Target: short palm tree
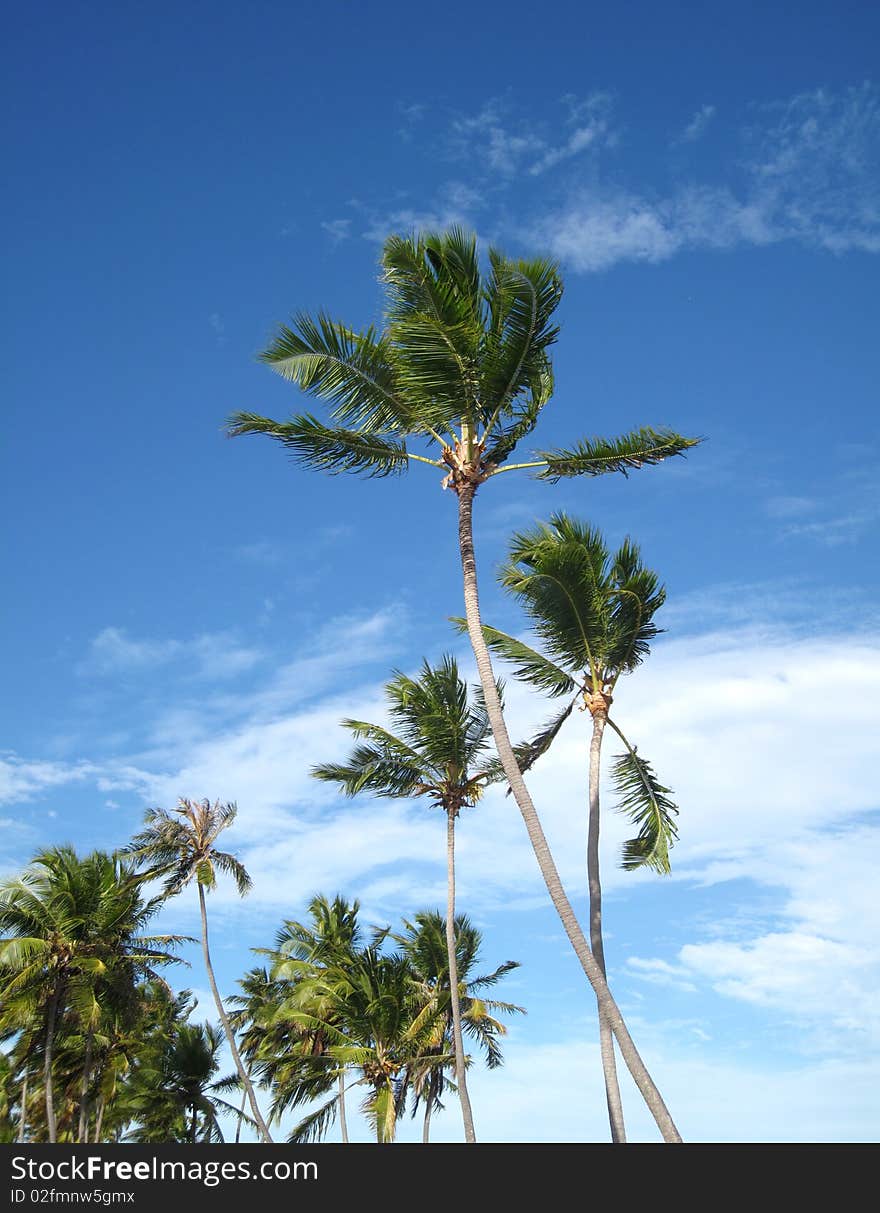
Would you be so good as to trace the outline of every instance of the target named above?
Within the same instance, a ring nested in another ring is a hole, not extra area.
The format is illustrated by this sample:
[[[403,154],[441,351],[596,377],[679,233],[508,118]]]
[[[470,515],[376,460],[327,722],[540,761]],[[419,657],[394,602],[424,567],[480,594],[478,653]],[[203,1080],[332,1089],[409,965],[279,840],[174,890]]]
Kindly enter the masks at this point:
[[[476,805],[489,781],[498,777],[488,753],[491,729],[484,699],[479,689],[470,703],[467,685],[460,677],[455,659],[446,655],[435,668],[425,662],[417,680],[398,672],[385,688],[392,728],[350,719],[341,722],[359,741],[346,763],[314,766],[311,774],[322,780],[335,783],[350,797],[363,792],[382,797],[422,798],[445,813],[447,826],[447,893],[446,952],[449,977],[456,1077],[467,1142],[476,1142],[473,1118],[467,1087],[455,939],[455,824],[461,810]]]
[[[44,1087],[48,1141],[56,1142],[58,1133],[53,1076],[56,1040],[62,1021],[67,1034],[77,1033],[75,1067],[80,1075],[79,1137],[83,1138],[88,1117],[88,1097],[95,1040],[102,1020],[102,1005],[119,1004],[132,997],[137,979],[155,976],[155,967],[177,962],[169,951],[182,937],[140,935],[141,930],[158,908],[158,900],[143,901],[141,880],[130,867],[99,851],[81,859],[69,845],[38,852],[28,869],[0,887],[0,987],[3,993],[0,1033],[12,1023],[42,1023]]]
[[[549,351],[559,332],[554,317],[563,293],[557,264],[544,259],[512,259],[490,248],[488,273],[481,270],[475,237],[455,227],[446,233],[388,237],[382,252],[383,281],[387,292],[386,325],[380,334],[370,327],[360,333],[324,314],[298,316],[292,327],[282,326],[261,359],[290,382],[331,405],[329,425],[307,413],[282,422],[244,411],[230,418],[231,435],[262,434],[282,444],[301,464],[330,473],[352,472],[374,477],[404,473],[414,462],[443,473],[442,487],[451,489],[458,501],[458,533],[468,631],[500,760],[522,816],[543,877],[570,942],[611,1023],[623,1055],[666,1140],[681,1140],[674,1124],[635,1047],[567,897],[510,741],[481,625],[472,524],[473,498],[481,485],[503,473],[526,469],[542,480],[630,471],[683,453],[697,442],[670,431],[644,428],[613,439],[583,439],[568,449],[543,450],[525,462],[510,463],[515,448],[533,432],[554,388]],[[410,450],[412,443],[426,443],[429,455]]]
[[[126,1139],[138,1143],[178,1141],[191,1145],[199,1143],[222,1143],[224,1138],[218,1115],[221,1111],[238,1117],[239,1111],[221,1095],[233,1085],[234,1079],[216,1079],[224,1034],[210,1023],[180,1023],[163,1049],[139,1069],[128,1096],[129,1104],[137,1123]]]
[[[408,958],[400,953],[385,954],[374,944],[353,952],[344,962],[330,962],[308,974],[300,970],[282,1013],[299,1027],[304,1040],[320,1041],[319,1067],[302,1064],[294,1075],[288,1106],[316,1097],[326,1086],[326,1061],[359,1074],[356,1082],[368,1090],[360,1108],[373,1127],[378,1144],[394,1142],[397,1124],[403,1113],[412,1076],[428,1065],[447,1066],[451,1056],[434,1053],[435,1025],[440,1013],[435,999],[426,996],[424,988],[414,977]],[[336,1113],[340,1097],[338,1093],[303,1119],[293,1130],[288,1140],[300,1143],[320,1138]],[[280,962],[275,971],[282,973],[296,968],[295,961]]]
[[[219,850],[215,844],[220,834],[233,823],[237,810],[235,804],[181,799],[173,814],[161,808],[149,809],[146,814],[144,827],[123,850],[148,867],[151,875],[164,876],[164,896],[174,896],[194,880],[197,887],[201,920],[203,957],[210,986],[240,1081],[247,1094],[253,1118],[265,1143],[272,1140],[259,1108],[253,1086],[241,1058],[230,1021],[217,986],[210,954],[205,892],[216,887],[216,871],[233,877],[240,895],[245,895],[253,884],[245,868],[232,854]]]
[[[511,1003],[485,998],[483,992],[519,966],[519,961],[506,961],[492,972],[478,976],[473,974],[482,942],[481,932],[464,914],[455,916],[455,965],[459,989],[456,1001],[459,1005],[462,1030],[481,1048],[488,1068],[495,1069],[504,1062],[498,1039],[506,1034],[506,1027],[496,1016],[500,1014],[525,1013],[523,1008]],[[448,919],[436,911],[423,911],[416,914],[413,921],[404,920],[404,931],[391,934],[409,960],[415,977],[425,985],[441,1011],[437,1024],[435,1053],[449,1055],[448,1041],[454,1030],[453,1000],[448,953]],[[424,1104],[423,1143],[428,1144],[432,1112],[442,1107],[441,1096],[446,1085],[443,1068],[431,1064],[415,1077],[415,1112],[420,1101]]]
[[[520,768],[527,771],[549,748],[577,703],[591,713],[587,855],[591,949],[605,972],[599,856],[599,788],[602,740],[606,724],[620,737],[626,751],[615,760],[613,775],[623,808],[638,827],[638,834],[624,846],[623,866],[630,870],[645,866],[664,873],[669,871],[669,849],[678,834],[672,815],[678,812],[647,760],[640,756],[608,713],[620,675],[632,672],[648,655],[651,640],[659,633],[653,618],[666,597],[656,575],[642,564],[638,548],[627,539],[613,555],[596,529],[557,512],[549,524],[515,535],[499,579],[522,605],[546,652],[539,652],[519,640],[490,626],[482,629],[491,651],[512,664],[515,675],[554,698],[565,698],[565,705],[530,742],[516,748]],[[600,1039],[612,1136],[615,1141],[626,1140],[610,1025],[600,1006]]]
[[[252,969],[240,982],[243,992],[232,999],[237,1004],[236,1021],[242,1025],[243,1050],[250,1066],[273,1091],[273,1119],[293,1107],[326,1094],[335,1084],[337,1091],[333,1114],[338,1113],[343,1144],[349,1143],[346,1112],[346,1065],[329,1055],[330,1042],[324,1027],[304,1027],[297,1018],[302,1008],[302,985],[322,974],[329,965],[346,968],[361,945],[361,929],[358,921],[359,903],[337,895],[331,900],[318,894],[309,901],[309,921],[286,920],[276,936],[274,949],[253,949],[270,960],[271,972],[264,968]],[[313,1004],[309,1009],[316,1020],[332,1019],[332,1007],[316,1008]],[[333,1026],[344,1031],[341,1021]]]

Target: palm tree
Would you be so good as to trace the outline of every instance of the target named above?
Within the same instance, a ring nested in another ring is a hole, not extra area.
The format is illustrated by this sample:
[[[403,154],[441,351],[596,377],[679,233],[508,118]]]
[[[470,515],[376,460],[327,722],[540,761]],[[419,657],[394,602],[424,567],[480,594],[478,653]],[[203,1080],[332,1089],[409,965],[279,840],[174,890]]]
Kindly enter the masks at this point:
[[[43,1042],[43,1081],[48,1141],[55,1143],[58,1135],[53,1067],[59,1030],[78,1033],[72,1066],[80,1075],[80,1105],[79,1138],[84,1137],[94,1044],[102,1013],[102,1003],[129,997],[138,978],[153,975],[154,966],[172,964],[178,959],[164,949],[181,941],[175,936],[144,937],[139,933],[158,907],[157,899],[145,902],[141,895],[142,881],[132,869],[100,851],[80,859],[69,845],[40,851],[24,873],[0,886],[0,973],[4,1009],[0,1016],[0,1034],[12,1025],[40,1022]]]
[[[416,979],[424,984],[441,1011],[434,1050],[438,1054],[449,1054],[448,1040],[455,1030],[454,1005],[459,1003],[462,1029],[482,1048],[488,1068],[495,1069],[504,1062],[498,1038],[506,1034],[506,1027],[496,1017],[497,1013],[525,1013],[523,1008],[513,1004],[482,997],[482,991],[496,984],[503,976],[519,966],[519,962],[507,961],[490,973],[479,976],[471,976],[482,942],[481,932],[465,915],[457,915],[454,920],[455,964],[459,989],[457,998],[453,999],[448,952],[448,919],[436,911],[421,911],[414,916],[414,921],[404,920],[404,931],[392,935],[409,960]],[[423,1143],[428,1144],[432,1112],[442,1107],[440,1098],[445,1085],[443,1068],[430,1064],[416,1077],[414,1115],[420,1099],[424,1104]]]
[[[140,1068],[128,1096],[129,1105],[138,1121],[126,1140],[142,1143],[176,1141],[194,1145],[198,1143],[222,1143],[224,1138],[218,1117],[220,1110],[238,1116],[240,1112],[219,1095],[237,1083],[235,1078],[216,1080],[219,1064],[218,1057],[224,1034],[210,1023],[181,1023],[158,1055]]]
[[[476,805],[490,779],[497,778],[487,754],[490,736],[489,717],[480,691],[469,704],[467,684],[460,678],[454,657],[445,656],[436,668],[425,662],[418,680],[397,672],[385,689],[393,731],[374,724],[349,719],[341,722],[360,742],[346,763],[318,765],[311,772],[321,780],[337,783],[350,797],[365,791],[381,797],[422,798],[445,813],[447,824],[447,894],[446,949],[452,1016],[456,1082],[461,1104],[466,1142],[476,1142],[471,1105],[467,1089],[455,937],[455,822],[461,810]]]
[[[668,430],[643,428],[614,439],[583,439],[568,449],[538,451],[537,458],[510,464],[514,449],[533,431],[554,390],[549,351],[559,332],[553,319],[563,292],[557,265],[545,259],[513,260],[490,248],[488,273],[481,272],[475,238],[455,227],[446,233],[388,237],[383,248],[382,267],[388,302],[385,330],[358,332],[324,314],[298,316],[292,327],[283,326],[260,358],[290,382],[331,404],[329,425],[306,413],[282,422],[244,411],[230,418],[231,435],[263,434],[282,444],[301,464],[331,473],[352,472],[374,477],[404,473],[413,462],[444,472],[442,487],[451,488],[458,500],[458,533],[468,631],[500,760],[523,819],[544,880],[567,935],[615,1033],[624,1058],[666,1141],[681,1138],[637,1051],[567,897],[508,734],[481,625],[472,523],[474,497],[481,484],[503,473],[522,468],[551,483],[565,477],[630,471],[683,453],[697,442]],[[408,449],[411,442],[432,444],[430,456]]]
[[[435,998],[426,998],[422,984],[415,981],[409,959],[401,953],[383,954],[376,943],[353,952],[345,961],[330,962],[308,975],[302,969],[284,1006],[284,1015],[299,1027],[305,1040],[319,1040],[321,1055],[341,1069],[349,1068],[359,1073],[357,1084],[368,1088],[360,1108],[374,1128],[378,1144],[394,1142],[397,1123],[403,1113],[412,1076],[428,1065],[446,1066],[452,1058],[432,1051],[439,1012]],[[327,1067],[310,1067],[307,1062],[294,1071],[289,1087],[281,1092],[280,1107],[292,1106],[314,1098],[328,1087]],[[287,1140],[299,1143],[319,1139],[335,1116],[341,1096],[337,1093],[295,1127]],[[276,966],[279,973],[296,964],[289,960]]]
[[[653,620],[666,595],[655,574],[642,564],[639,550],[628,538],[612,556],[598,530],[557,512],[547,524],[513,536],[508,559],[500,574],[501,583],[520,601],[547,653],[540,653],[500,630],[484,625],[483,632],[491,651],[513,664],[515,675],[552,696],[568,702],[529,743],[516,748],[520,769],[526,771],[547,751],[578,701],[591,713],[592,729],[589,756],[589,806],[587,840],[590,937],[592,953],[605,972],[599,851],[599,785],[602,741],[606,723],[620,736],[626,751],[615,760],[614,777],[623,808],[639,828],[637,836],[624,845],[623,865],[628,871],[644,865],[660,872],[669,872],[669,849],[678,834],[671,814],[678,813],[665,788],[608,714],[620,675],[633,671],[643,661],[658,630]],[[611,1026],[599,1005],[600,1041],[612,1139],[625,1142],[625,1130],[615,1064]]]
[[[233,877],[240,895],[244,896],[252,886],[252,881],[243,865],[231,854],[217,849],[215,845],[218,836],[232,824],[237,812],[235,804],[181,799],[173,814],[161,808],[149,809],[145,816],[145,828],[136,835],[123,850],[150,867],[150,875],[165,875],[164,892],[166,897],[175,895],[194,880],[198,891],[201,922],[203,959],[214,1000],[242,1086],[247,1094],[253,1116],[264,1142],[270,1143],[272,1139],[260,1111],[252,1084],[242,1061],[229,1018],[217,987],[210,954],[205,891],[215,888],[217,871]]]

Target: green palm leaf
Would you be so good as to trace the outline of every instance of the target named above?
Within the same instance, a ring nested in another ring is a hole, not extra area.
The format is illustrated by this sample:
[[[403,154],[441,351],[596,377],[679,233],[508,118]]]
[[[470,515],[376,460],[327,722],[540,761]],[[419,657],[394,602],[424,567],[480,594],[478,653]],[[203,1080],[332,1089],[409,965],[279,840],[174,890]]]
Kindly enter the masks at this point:
[[[615,439],[584,439],[572,448],[538,452],[540,458],[547,466],[535,474],[538,478],[556,483],[560,478],[582,475],[594,476],[618,471],[628,476],[629,471],[659,463],[668,458],[679,455],[698,444],[699,439],[689,439],[671,431],[645,427]]]
[[[229,432],[231,436],[259,433],[271,437],[293,452],[297,459],[307,466],[333,474],[356,472],[371,478],[404,473],[408,468],[408,454],[404,443],[386,438],[371,429],[355,430],[326,426],[310,415],[296,416],[287,422],[275,422],[252,413],[240,412],[231,416]]]
[[[677,807],[669,797],[670,789],[660,783],[649,762],[638,755],[637,750],[629,744],[619,729],[609,720],[610,724],[628,747],[622,755],[615,755],[612,770],[612,781],[619,797],[618,810],[626,814],[638,828],[638,835],[624,844],[621,865],[626,871],[647,866],[662,875],[670,872],[669,851],[679,835],[673,817],[679,813]]]

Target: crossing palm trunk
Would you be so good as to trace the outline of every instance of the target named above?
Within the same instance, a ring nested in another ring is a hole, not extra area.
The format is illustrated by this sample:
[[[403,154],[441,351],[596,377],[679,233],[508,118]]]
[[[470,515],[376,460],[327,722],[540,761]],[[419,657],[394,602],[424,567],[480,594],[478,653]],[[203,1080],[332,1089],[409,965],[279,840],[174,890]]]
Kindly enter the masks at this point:
[[[602,741],[606,719],[605,711],[598,710],[594,713],[589,762],[589,810],[587,852],[590,940],[592,954],[607,981],[602,928],[602,897],[599,862],[600,810],[600,766]],[[626,1143],[624,1119],[615,1059],[613,1034],[610,1023],[599,1005],[598,1009],[600,1048],[612,1141],[616,1143]]]
[[[345,1100],[344,1070],[341,1070],[338,1079],[339,1093],[338,1102],[339,1106],[340,1122],[342,1142],[349,1145],[346,1117]]]
[[[260,1111],[253,1088],[237,1047],[231,1025],[223,1004],[215,979],[210,956],[205,895],[203,885],[197,881],[201,918],[203,956],[208,977],[217,1010],[223,1026],[237,1072],[247,1094],[253,1115],[264,1143],[272,1143],[272,1139]]]
[[[450,989],[450,996],[453,1024],[453,1036],[456,1080],[462,1112],[466,1143],[476,1143],[472,1112],[466,1081],[466,1070],[461,1021],[461,1013],[455,937],[455,874],[454,853],[455,831],[455,810],[447,807],[447,896],[446,939]]]
[[[600,1011],[606,1018],[618,1042],[622,1056],[659,1129],[665,1142],[676,1143],[682,1140],[673,1120],[632,1039],[600,968],[590,949],[561,881],[535,808],[520,772],[503,716],[490,657],[483,633],[479,609],[478,588],[472,525],[473,498],[476,486],[469,481],[457,484],[459,508],[459,538],[465,608],[469,634],[499,757],[512,793],[521,813],[546,887],[566,933],[582,967],[595,992]]]

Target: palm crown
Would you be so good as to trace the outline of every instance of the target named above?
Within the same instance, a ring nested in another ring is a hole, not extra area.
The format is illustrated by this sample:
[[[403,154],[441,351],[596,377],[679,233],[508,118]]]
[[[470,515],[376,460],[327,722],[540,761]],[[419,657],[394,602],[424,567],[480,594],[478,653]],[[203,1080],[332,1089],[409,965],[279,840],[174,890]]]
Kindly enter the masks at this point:
[[[469,702],[467,685],[459,676],[457,662],[448,655],[435,667],[424,661],[418,680],[398,672],[385,688],[393,730],[359,720],[347,719],[341,723],[360,741],[345,764],[318,764],[311,773],[320,780],[338,783],[349,796],[364,791],[383,797],[426,797],[437,806],[456,813],[463,807],[472,807],[479,800],[487,783],[502,777],[488,753],[491,742],[491,728],[480,688],[475,688],[473,699]]]
[[[166,876],[164,888],[166,895],[176,894],[194,879],[203,887],[210,889],[216,885],[216,870],[232,876],[241,895],[247,894],[252,885],[252,880],[243,865],[232,854],[216,849],[215,844],[220,833],[231,825],[237,813],[237,806],[216,801],[212,806],[209,800],[193,801],[183,798],[173,813],[161,808],[148,809],[144,817],[145,828],[135,835],[123,851],[153,866],[154,874]]]
[[[559,331],[554,318],[563,290],[556,263],[546,259],[512,259],[490,248],[487,274],[481,271],[475,237],[454,226],[449,232],[388,237],[380,260],[387,301],[385,329],[358,332],[324,314],[297,314],[291,327],[282,326],[260,359],[290,382],[330,404],[330,424],[304,413],[282,423],[245,411],[230,418],[230,434],[262,433],[280,442],[307,466],[333,473],[352,471],[375,477],[404,473],[413,460],[445,470],[448,485],[476,484],[500,472],[519,442],[532,432],[554,389],[548,351]],[[525,466],[543,479],[629,470],[682,453],[696,442],[666,430],[643,428],[613,440],[585,439],[568,449],[540,451]],[[433,458],[413,452],[408,444],[426,441],[435,444]]]

